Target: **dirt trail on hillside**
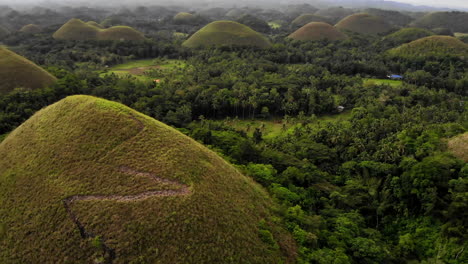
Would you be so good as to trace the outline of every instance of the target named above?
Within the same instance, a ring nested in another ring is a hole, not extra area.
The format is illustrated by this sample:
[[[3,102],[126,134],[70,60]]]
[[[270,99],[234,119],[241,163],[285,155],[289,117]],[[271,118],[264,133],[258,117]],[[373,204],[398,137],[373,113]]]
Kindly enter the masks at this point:
[[[63,199],[64,206],[68,215],[78,228],[83,239],[96,237],[96,235],[86,230],[84,226],[80,221],[77,215],[73,212],[72,207],[73,203],[79,201],[105,201],[128,202],[135,202],[144,200],[149,198],[156,197],[183,196],[191,194],[190,186],[177,181],[161,178],[152,173],[138,171],[125,166],[118,167],[119,172],[133,176],[140,177],[146,177],[157,183],[167,185],[173,186],[173,189],[163,190],[152,190],[130,195],[101,195],[97,194],[93,195],[74,195]],[[105,264],[112,264],[116,257],[115,250],[109,247],[104,242],[103,238],[102,246],[104,253]],[[137,136],[143,131],[145,127],[143,123],[135,117],[130,118],[138,123],[139,132],[134,135],[117,146],[117,147]]]

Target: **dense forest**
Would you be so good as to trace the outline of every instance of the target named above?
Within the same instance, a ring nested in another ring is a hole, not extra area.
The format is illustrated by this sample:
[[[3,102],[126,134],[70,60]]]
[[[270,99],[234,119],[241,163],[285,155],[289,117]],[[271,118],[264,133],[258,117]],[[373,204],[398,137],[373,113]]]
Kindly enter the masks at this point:
[[[167,33],[176,30],[190,35],[208,21],[198,16],[189,24],[174,23],[168,18],[146,27],[143,20],[129,22],[129,16],[120,15],[119,19],[135,26],[147,34],[148,40],[139,43],[112,41],[73,41],[55,40],[51,37],[54,27],[49,25],[41,34],[10,33],[2,42],[14,51],[42,66],[59,80],[47,88],[31,90],[19,88],[0,97],[0,141],[40,109],[70,95],[80,94],[91,95],[119,102],[174,127],[207,146],[267,189],[269,193],[280,205],[281,222],[293,236],[299,250],[298,263],[466,263],[468,259],[468,213],[468,166],[465,160],[450,154],[448,140],[468,130],[468,62],[466,57],[435,54],[429,57],[394,56],[386,51],[398,45],[378,35],[363,35],[348,32],[349,39],[336,42],[326,41],[303,42],[285,38],[292,28],[270,29],[261,16],[243,15],[237,20],[269,35],[272,46],[264,49],[227,46],[191,50],[180,45],[185,38]],[[170,70],[152,69],[145,72],[145,76],[159,81],[145,81],[131,75],[117,75],[108,69],[115,65],[137,59],[152,59],[157,63],[177,61]],[[369,81],[369,79],[385,79],[388,74],[400,74],[405,77],[399,85]],[[22,15],[13,12],[9,21],[19,21]],[[152,10],[136,9],[143,16]]]

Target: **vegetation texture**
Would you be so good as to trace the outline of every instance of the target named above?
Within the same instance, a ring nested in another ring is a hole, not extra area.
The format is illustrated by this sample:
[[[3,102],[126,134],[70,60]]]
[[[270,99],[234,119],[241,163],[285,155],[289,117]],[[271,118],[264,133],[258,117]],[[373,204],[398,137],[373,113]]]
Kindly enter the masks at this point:
[[[0,263],[91,263],[99,259],[109,263],[130,263],[137,260],[141,263],[277,263],[294,261],[294,242],[274,219],[272,211],[273,205],[266,192],[249,178],[245,177],[221,158],[198,143],[170,127],[120,104],[88,96],[72,96],[42,110],[10,134],[0,145],[0,248]]]
[[[202,28],[183,43],[183,46],[191,48],[215,46],[246,46],[262,48],[270,47],[271,45],[268,39],[259,33],[244,25],[233,21],[215,21]]]
[[[389,31],[393,28],[381,18],[364,13],[357,14],[351,15],[345,18],[336,24],[337,28],[350,31],[355,32],[362,34],[379,34],[384,33]]]
[[[0,46],[0,93],[6,93],[16,88],[23,88],[32,89],[41,88],[50,85],[56,81],[56,78],[40,67],[23,57],[5,48]]]
[[[299,29],[287,37],[297,40],[306,41],[310,41],[327,40],[332,41],[343,40],[347,38],[347,36],[331,25],[323,22],[311,22],[304,26]]]
[[[454,154],[457,157],[465,162],[468,162],[468,132],[466,133],[465,133],[450,139],[448,142],[448,147],[450,152]]]

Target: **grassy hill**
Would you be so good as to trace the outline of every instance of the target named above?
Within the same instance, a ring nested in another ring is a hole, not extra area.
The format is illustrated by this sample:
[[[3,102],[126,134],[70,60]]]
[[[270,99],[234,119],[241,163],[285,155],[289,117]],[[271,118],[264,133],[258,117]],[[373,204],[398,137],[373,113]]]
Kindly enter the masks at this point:
[[[422,38],[434,35],[434,33],[428,30],[420,28],[403,28],[389,35],[384,38],[384,41],[389,42],[395,45],[399,45],[413,41]]]
[[[321,22],[330,23],[330,19],[329,19],[325,17],[313,14],[302,14],[291,22],[292,25],[295,26],[299,26],[301,27],[309,23],[314,22]]]
[[[110,28],[101,30],[98,35],[98,40],[116,40],[137,41],[143,41],[146,39],[142,33],[130,27],[126,26],[115,26]]]
[[[393,56],[402,57],[421,57],[434,56],[438,57],[451,56],[468,56],[468,44],[463,43],[462,41],[454,37],[446,36],[431,36],[422,38],[400,46],[396,48],[389,50],[388,53]]]
[[[352,9],[340,7],[331,7],[329,8],[321,9],[315,12],[315,15],[317,15],[329,18],[333,21],[331,22],[336,22],[356,12]]]
[[[389,24],[385,22],[382,18],[363,13],[355,14],[346,17],[336,24],[337,28],[350,31],[356,32],[362,34],[379,34],[387,32],[393,28]]]
[[[29,24],[24,26],[18,31],[28,34],[37,34],[43,31],[42,30],[38,25],[33,24]]]
[[[0,46],[0,94],[8,92],[15,88],[19,88],[19,87],[31,89],[41,88],[49,85],[55,82],[56,78],[37,65],[23,57],[5,48]]]
[[[374,8],[368,8],[363,11],[363,13],[366,13],[375,16],[383,18],[387,23],[397,26],[405,26],[412,22],[414,19],[410,16],[397,11],[391,10],[385,10]]]
[[[105,29],[94,26],[93,23],[86,23],[78,19],[71,19],[52,35],[55,39],[68,40],[116,40],[137,41],[141,41],[146,39],[143,34],[130,27],[124,26],[116,26],[109,28]]]
[[[244,176],[213,152],[172,128],[120,104],[88,96],[71,96],[40,111],[10,134],[0,144],[0,252],[0,263],[234,263],[292,263],[295,258],[295,247],[291,237],[275,222],[271,221],[273,204],[264,190],[250,179]]]
[[[462,12],[454,11],[452,12],[435,12],[429,13],[418,19],[412,24],[412,26],[421,27],[429,29],[440,28],[447,28],[454,32],[459,32],[468,33],[468,12]]]
[[[247,46],[265,48],[272,46],[268,39],[259,33],[244,25],[233,21],[216,21],[207,25],[198,31],[182,44],[183,46],[191,48],[225,45],[232,46]]]
[[[190,23],[195,20],[195,16],[193,14],[185,12],[181,12],[177,14],[173,17],[174,22],[183,24],[186,23]]]
[[[94,21],[88,21],[86,24],[99,28],[104,29],[105,27],[98,23]]]
[[[347,38],[345,34],[341,32],[334,27],[326,23],[320,22],[311,22],[304,26],[299,29],[287,37],[297,40],[308,41],[314,41],[326,39],[332,41],[343,40]]]
[[[465,133],[450,139],[448,142],[448,149],[453,155],[466,162],[468,162],[468,132],[466,133]]]

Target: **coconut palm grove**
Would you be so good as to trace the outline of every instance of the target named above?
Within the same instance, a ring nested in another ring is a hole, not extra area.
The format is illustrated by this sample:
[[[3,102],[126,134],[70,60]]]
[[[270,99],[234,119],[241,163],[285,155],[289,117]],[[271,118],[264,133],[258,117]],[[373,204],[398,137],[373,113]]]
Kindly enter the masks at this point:
[[[298,0],[146,1],[80,1],[0,0],[0,264],[9,264],[375,264],[468,264],[468,7],[459,2],[409,4],[404,1]]]

